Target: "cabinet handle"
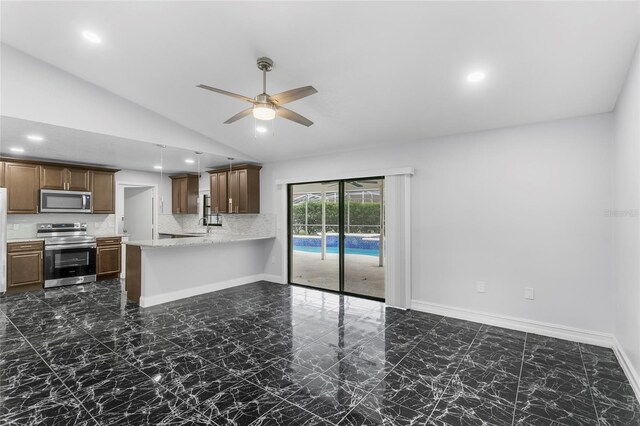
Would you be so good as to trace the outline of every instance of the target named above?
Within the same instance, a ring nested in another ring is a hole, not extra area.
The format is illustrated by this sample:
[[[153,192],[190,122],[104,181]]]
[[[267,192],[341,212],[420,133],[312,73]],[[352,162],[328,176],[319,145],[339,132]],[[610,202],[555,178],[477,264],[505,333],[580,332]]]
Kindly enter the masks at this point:
[[[30,245],[27,245],[23,246],[18,247],[20,248],[31,248],[31,246]]]

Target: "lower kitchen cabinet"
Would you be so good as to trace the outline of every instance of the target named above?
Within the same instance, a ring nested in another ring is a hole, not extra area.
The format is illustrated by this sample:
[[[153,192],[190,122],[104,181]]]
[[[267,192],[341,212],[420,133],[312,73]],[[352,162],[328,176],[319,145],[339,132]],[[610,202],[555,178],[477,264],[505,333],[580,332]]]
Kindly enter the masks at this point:
[[[121,258],[122,256],[121,237],[102,237],[96,239],[97,248],[96,253],[96,264],[97,262],[96,274],[98,279],[113,278],[117,278],[121,271]]]
[[[31,291],[43,289],[44,280],[43,261],[43,242],[27,242],[23,243],[7,243],[7,293],[26,291]]]

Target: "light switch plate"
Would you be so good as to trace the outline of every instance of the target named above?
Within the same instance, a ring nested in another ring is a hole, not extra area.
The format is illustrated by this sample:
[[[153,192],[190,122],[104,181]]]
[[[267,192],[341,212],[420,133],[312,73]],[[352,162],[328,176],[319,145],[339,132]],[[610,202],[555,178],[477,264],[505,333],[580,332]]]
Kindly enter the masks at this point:
[[[478,293],[485,293],[486,291],[486,283],[482,281],[478,281],[476,284],[476,288]]]
[[[525,299],[532,300],[534,300],[534,289],[529,287],[528,287],[526,288],[525,289]]]

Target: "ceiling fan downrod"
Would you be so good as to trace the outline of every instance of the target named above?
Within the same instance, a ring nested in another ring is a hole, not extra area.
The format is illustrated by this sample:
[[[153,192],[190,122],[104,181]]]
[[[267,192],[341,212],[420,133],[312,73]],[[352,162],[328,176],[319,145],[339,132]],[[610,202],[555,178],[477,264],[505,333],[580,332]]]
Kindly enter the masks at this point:
[[[266,73],[272,70],[273,68],[273,62],[270,58],[266,57],[260,57],[257,61],[257,66],[263,73],[263,94],[266,94]]]

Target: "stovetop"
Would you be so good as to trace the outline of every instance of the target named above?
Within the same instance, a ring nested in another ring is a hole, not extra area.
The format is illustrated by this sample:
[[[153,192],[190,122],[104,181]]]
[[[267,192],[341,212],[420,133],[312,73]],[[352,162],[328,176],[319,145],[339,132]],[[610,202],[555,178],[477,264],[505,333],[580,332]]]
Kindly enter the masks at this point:
[[[45,239],[45,245],[58,244],[68,244],[91,243],[96,241],[96,237],[87,234],[87,223],[42,223],[37,225],[37,237]]]

